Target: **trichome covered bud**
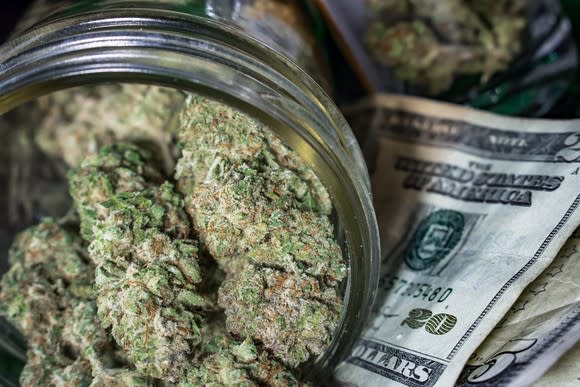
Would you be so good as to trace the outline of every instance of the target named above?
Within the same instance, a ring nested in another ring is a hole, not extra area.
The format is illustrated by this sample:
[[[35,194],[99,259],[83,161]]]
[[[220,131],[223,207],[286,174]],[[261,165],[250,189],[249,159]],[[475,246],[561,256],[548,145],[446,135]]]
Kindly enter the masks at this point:
[[[113,337],[125,350],[137,369],[148,375],[175,382],[180,380],[186,371],[194,366],[191,361],[196,347],[201,341],[200,326],[203,322],[202,311],[207,301],[198,293],[196,286],[201,280],[197,257],[198,248],[193,241],[170,238],[177,226],[172,225],[173,212],[179,211],[180,202],[168,182],[160,187],[133,193],[119,193],[103,204],[110,214],[102,220],[98,220],[94,232],[95,239],[88,248],[94,262],[99,262],[96,272],[95,286],[98,292],[99,316],[104,327],[111,327]],[[177,216],[181,225],[186,219]]]
[[[279,175],[280,187],[292,193],[294,197],[303,207],[326,214],[331,213],[332,205],[328,192],[313,170],[309,167],[289,148],[264,125],[251,117],[225,104],[195,95],[189,95],[181,112],[178,138],[182,149],[182,156],[178,161],[176,168],[176,177],[180,192],[191,193],[197,185],[221,175],[233,165],[245,163],[253,167],[268,168]],[[195,199],[185,195],[186,207]]]
[[[1,279],[0,312],[31,341],[44,341],[50,339],[50,333],[55,326],[61,326],[64,313],[70,308],[74,300],[85,300],[93,298],[93,267],[82,246],[82,240],[52,220],[46,219],[41,223],[26,230],[18,235],[11,246],[9,254],[10,269]]]
[[[234,334],[244,337],[250,337],[260,342],[276,356],[291,366],[295,367],[321,353],[330,342],[340,316],[342,304],[334,288],[329,288],[321,284],[316,278],[303,274],[292,274],[276,269],[248,264],[240,272],[228,277],[220,289],[220,305],[225,309],[228,330]]]
[[[59,386],[78,385],[125,386],[120,383],[94,383],[104,373],[120,373],[131,374],[152,386],[152,381],[133,371],[107,331],[100,327],[92,288],[94,268],[83,249],[82,240],[71,231],[52,220],[46,219],[39,224],[26,230],[17,236],[10,250],[11,267],[0,283],[0,313],[11,321],[26,337],[28,342],[27,363],[21,374],[20,383],[24,386],[51,385]]]
[[[198,292],[196,286],[201,280],[197,257],[198,248],[195,242],[188,240],[190,230],[188,218],[182,208],[184,204],[169,182],[158,186],[160,175],[153,166],[147,152],[127,144],[119,144],[103,149],[97,157],[89,159],[70,174],[72,195],[79,210],[85,238],[90,241],[89,253],[96,266],[95,287],[98,293],[97,304],[103,327],[110,328],[115,339],[125,351],[138,370],[149,376],[165,379],[174,382],[180,380],[187,369],[192,367],[191,358],[200,339],[199,326],[202,320],[201,310],[206,307],[206,300]]]
[[[330,342],[342,309],[342,300],[336,288],[348,272],[341,251],[335,239],[329,217],[331,203],[328,194],[312,170],[291,150],[260,123],[226,105],[198,97],[188,97],[182,118],[180,136],[185,151],[177,166],[178,187],[185,197],[187,211],[201,240],[228,276],[219,291],[219,304],[225,309],[227,330],[235,335],[259,342],[279,360],[294,367],[320,354]]]
[[[183,381],[182,386],[200,385],[209,386],[258,386],[265,385],[275,387],[284,387],[304,385],[299,383],[295,376],[281,363],[273,359],[269,353],[259,348],[249,339],[240,342],[223,336],[216,336],[213,344],[206,345],[206,356],[200,360],[200,365],[188,373],[187,378]],[[212,350],[207,350],[209,346],[213,346]]]
[[[89,157],[78,167],[70,170],[68,175],[70,191],[81,220],[81,236],[88,241],[93,239],[93,227],[97,218],[105,216],[106,210],[101,204],[117,193],[124,192],[133,192],[140,191],[153,185],[160,184],[163,180],[161,173],[153,165],[151,153],[134,145],[127,143],[118,143],[111,146],[105,147],[95,157]]]
[[[37,126],[35,140],[38,146],[47,154],[56,159],[62,158],[69,167],[76,167],[88,156],[95,156],[102,147],[123,141],[141,144],[146,143],[154,145],[166,170],[173,169],[174,152],[173,139],[176,128],[175,119],[184,99],[184,94],[179,90],[151,85],[135,84],[102,84],[104,85],[83,86],[56,92],[38,99],[33,108],[43,112],[43,118]]]
[[[504,0],[489,2],[474,0],[366,0],[376,17],[366,31],[364,39],[372,54],[378,61],[394,69],[395,74],[401,79],[424,87],[429,94],[436,95],[449,90],[458,75],[479,74],[483,83],[499,72],[504,71],[521,51],[521,35],[525,28],[528,7],[526,0]]]

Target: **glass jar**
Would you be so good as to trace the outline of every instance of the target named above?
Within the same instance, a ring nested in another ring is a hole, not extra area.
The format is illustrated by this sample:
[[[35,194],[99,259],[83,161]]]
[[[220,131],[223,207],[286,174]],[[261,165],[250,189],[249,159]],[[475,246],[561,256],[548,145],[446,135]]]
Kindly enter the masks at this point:
[[[25,30],[0,47],[0,114],[4,114],[28,101],[52,92],[78,86],[114,82],[156,84],[205,95],[233,106],[265,123],[312,168],[330,191],[334,208],[335,232],[349,264],[349,274],[343,285],[345,306],[332,342],[305,372],[310,376],[323,377],[332,371],[334,365],[345,356],[357,338],[371,310],[378,279],[379,255],[378,231],[371,198],[370,181],[360,149],[347,123],[323,90],[312,78],[323,79],[324,72],[317,63],[316,54],[299,32],[292,35],[282,21],[292,19],[286,16],[277,20],[269,16],[267,7],[256,14],[247,13],[245,9],[266,1],[173,0],[169,1],[78,1],[60,6],[44,20]],[[5,365],[23,358],[23,348],[9,327],[0,330],[0,357]],[[5,199],[0,215],[0,236],[3,248],[24,225],[14,226],[7,222],[8,205]],[[8,181],[3,153],[0,168],[1,186],[9,190],[14,181]],[[9,385],[10,375],[0,367],[0,380]],[[1,272],[7,270],[6,259],[2,257]]]

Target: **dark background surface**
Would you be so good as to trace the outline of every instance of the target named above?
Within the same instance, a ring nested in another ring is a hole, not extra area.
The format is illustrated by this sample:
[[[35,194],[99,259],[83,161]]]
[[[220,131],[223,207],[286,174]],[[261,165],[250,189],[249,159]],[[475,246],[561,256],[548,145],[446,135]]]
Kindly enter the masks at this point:
[[[17,2],[11,2],[0,5],[0,41],[4,41],[7,36],[14,26],[17,21],[20,17],[26,8],[31,2],[30,0],[21,0]]]

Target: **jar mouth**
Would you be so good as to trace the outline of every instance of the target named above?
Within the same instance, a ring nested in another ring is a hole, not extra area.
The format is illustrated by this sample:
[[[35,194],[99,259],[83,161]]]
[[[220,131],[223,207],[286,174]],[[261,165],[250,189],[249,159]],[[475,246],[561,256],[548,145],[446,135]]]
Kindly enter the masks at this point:
[[[371,312],[378,282],[380,256],[378,230],[371,199],[370,180],[356,139],[339,111],[320,87],[296,65],[272,49],[232,27],[217,21],[185,13],[177,7],[141,2],[106,2],[95,9],[57,15],[51,21],[26,32],[0,47],[0,115],[23,103],[48,93],[76,86],[111,82],[155,84],[204,95],[231,105],[256,118],[268,126],[312,168],[330,192],[338,219],[337,230],[343,237],[350,269],[346,284],[343,314],[331,346],[304,371],[319,378],[332,371],[333,366],[347,355]]]

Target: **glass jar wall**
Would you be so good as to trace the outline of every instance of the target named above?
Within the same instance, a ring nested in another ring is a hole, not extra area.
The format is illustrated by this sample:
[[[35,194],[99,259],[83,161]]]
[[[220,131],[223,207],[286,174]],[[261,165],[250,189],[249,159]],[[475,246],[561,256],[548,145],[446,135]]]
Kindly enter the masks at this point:
[[[322,377],[349,351],[370,312],[377,282],[379,246],[367,172],[356,140],[341,115],[314,78],[324,84],[324,72],[318,59],[314,40],[292,14],[292,5],[270,1],[209,1],[120,1],[76,2],[59,6],[45,19],[17,34],[0,48],[0,105],[6,149],[0,169],[4,196],[0,227],[4,252],[17,232],[47,216],[63,216],[59,203],[69,203],[65,176],[70,165],[107,141],[88,141],[89,147],[50,148],[38,139],[59,137],[63,132],[61,120],[39,136],[39,130],[52,115],[42,108],[43,101],[49,101],[74,122],[80,111],[84,114],[84,122],[97,125],[113,117],[113,125],[136,125],[135,110],[121,119],[126,100],[114,98],[135,87],[127,84],[148,84],[178,90],[186,101],[192,94],[208,97],[222,106],[231,106],[270,130],[298,155],[301,161],[317,175],[330,194],[335,238],[340,243],[348,268],[348,276],[339,284],[344,304],[330,343],[317,357],[299,367],[306,374]],[[180,105],[167,98],[153,99],[153,95],[144,93],[141,101],[150,101],[156,109],[165,106],[171,112],[157,122],[171,126],[180,120]],[[4,324],[4,354],[13,364],[24,359],[21,343],[10,326]],[[169,180],[173,177],[170,150],[163,167]],[[91,125],[75,126],[76,140],[92,129]],[[84,102],[76,104],[60,96],[85,96]],[[145,111],[137,125],[154,121]],[[89,100],[109,100],[92,109]],[[2,259],[2,272],[9,268],[5,254]],[[53,165],[48,159],[56,156],[62,161]],[[14,376],[7,372],[2,377],[14,380]],[[154,155],[164,160],[162,150]],[[188,152],[187,143],[181,152]]]

